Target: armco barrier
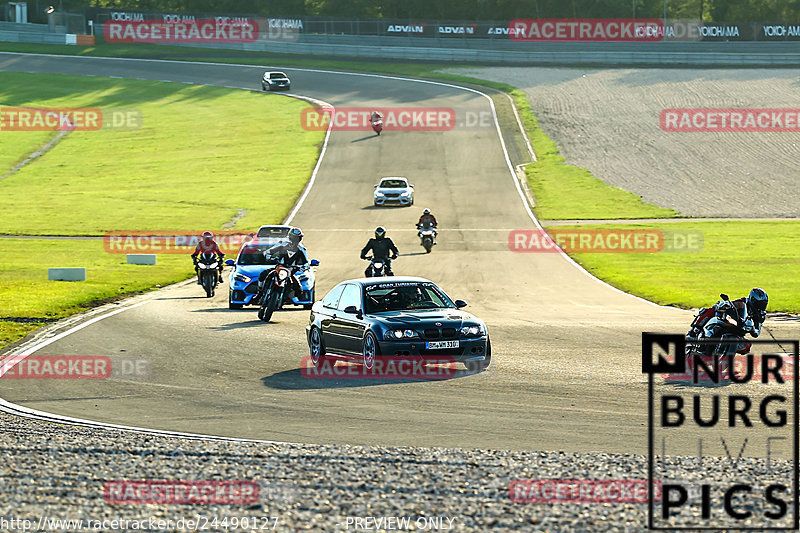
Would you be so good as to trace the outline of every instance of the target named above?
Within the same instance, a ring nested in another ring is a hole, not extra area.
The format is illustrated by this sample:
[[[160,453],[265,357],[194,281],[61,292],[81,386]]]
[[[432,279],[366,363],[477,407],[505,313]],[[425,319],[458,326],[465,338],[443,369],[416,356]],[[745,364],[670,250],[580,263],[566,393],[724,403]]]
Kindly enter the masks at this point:
[[[0,30],[0,41],[21,43],[44,44],[55,44],[59,45],[70,44],[76,44],[77,40],[75,34],[31,32],[7,31]],[[68,37],[72,42],[68,42]]]
[[[400,46],[371,46],[324,44],[301,42],[258,41],[253,43],[219,44],[212,46],[218,48],[293,54],[401,59],[437,61],[483,62],[517,64],[570,65],[624,65],[751,66],[800,66],[800,46],[787,43],[749,43],[756,46],[746,48],[747,52],[730,52],[718,51],[721,43],[714,43],[715,51],[703,51],[705,43],[662,43],[669,46],[669,51],[660,51],[651,45],[646,51],[641,51],[641,45],[632,42],[630,46],[599,47],[596,43],[582,43],[583,47],[565,46],[561,49],[551,46],[545,51],[523,50],[486,50],[458,48],[432,48]],[[188,44],[184,46],[208,47],[209,45],[194,45]]]

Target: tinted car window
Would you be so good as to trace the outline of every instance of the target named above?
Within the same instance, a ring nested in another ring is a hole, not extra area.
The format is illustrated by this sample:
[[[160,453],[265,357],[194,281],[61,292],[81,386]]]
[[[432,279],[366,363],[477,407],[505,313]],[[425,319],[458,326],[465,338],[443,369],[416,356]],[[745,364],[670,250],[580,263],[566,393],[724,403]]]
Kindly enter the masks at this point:
[[[360,289],[355,285],[347,284],[338,303],[338,309],[343,310],[349,306],[354,306],[358,309],[361,309]]]
[[[286,227],[279,227],[277,228],[260,228],[257,235],[258,237],[279,238],[287,238],[290,228]]]
[[[288,77],[283,73],[279,72],[276,72],[271,74],[271,79],[280,79]]]
[[[343,284],[335,287],[323,298],[322,302],[323,306],[328,308],[335,309],[336,308],[344,287]]]
[[[435,309],[440,308],[452,308],[456,305],[434,285],[426,283],[388,283],[369,286],[365,289],[365,312],[369,314],[389,311]]]
[[[251,245],[243,248],[240,253],[238,259],[238,264],[243,265],[264,265],[271,264],[264,255],[264,251],[272,246],[270,245],[258,245],[260,246]]]
[[[407,188],[407,183],[402,180],[383,180],[380,185],[380,187],[385,188]]]

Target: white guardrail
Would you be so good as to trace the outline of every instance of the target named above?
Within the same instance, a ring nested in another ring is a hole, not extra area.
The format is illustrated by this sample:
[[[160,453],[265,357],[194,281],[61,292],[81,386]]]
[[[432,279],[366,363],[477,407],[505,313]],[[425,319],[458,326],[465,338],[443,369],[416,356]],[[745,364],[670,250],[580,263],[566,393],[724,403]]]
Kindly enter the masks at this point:
[[[341,44],[313,42],[291,42],[266,40],[249,43],[226,44],[222,43],[187,44],[182,46],[291,54],[433,61],[523,64],[616,65],[673,65],[706,66],[722,65],[731,66],[800,66],[800,41],[797,47],[783,48],[763,46],[763,51],[700,51],[692,48],[695,43],[685,43],[682,50],[676,50],[676,43],[670,43],[670,50],[636,50],[636,45],[614,50],[592,50],[590,44],[583,50],[566,45],[562,51],[549,46],[547,50],[517,50],[408,46]],[[8,31],[0,31],[0,41],[27,43],[54,44],[76,44],[75,34]],[[102,34],[102,25],[96,25],[96,31]]]

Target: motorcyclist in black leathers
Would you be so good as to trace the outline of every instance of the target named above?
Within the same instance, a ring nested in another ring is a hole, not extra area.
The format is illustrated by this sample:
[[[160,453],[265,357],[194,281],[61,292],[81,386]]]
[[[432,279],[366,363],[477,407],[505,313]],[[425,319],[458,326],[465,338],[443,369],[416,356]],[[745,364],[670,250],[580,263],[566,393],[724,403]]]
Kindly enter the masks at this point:
[[[288,236],[289,241],[280,243],[272,247],[265,251],[265,255],[272,258],[276,262],[293,270],[297,267],[308,266],[309,262],[308,256],[305,249],[300,243],[303,237],[303,234],[300,228],[295,227],[290,230]],[[294,292],[296,297],[300,298],[302,289],[295,275],[289,277],[290,287]],[[264,287],[264,280],[275,270],[265,270],[259,276],[260,286],[263,293],[267,290]]]
[[[390,259],[396,259],[399,253],[398,250],[390,238],[386,237],[386,230],[381,225],[375,229],[375,237],[370,239],[366,245],[361,251],[360,255],[361,259],[366,259],[367,253],[372,250],[373,259],[381,259],[384,261],[387,275],[392,276],[394,274],[391,268],[391,263]],[[370,266],[365,271],[365,276],[369,277],[370,273]]]
[[[766,318],[766,309],[768,302],[768,295],[763,289],[755,287],[751,290],[748,296],[734,300],[727,300],[723,299],[710,308],[701,310],[693,322],[691,328],[687,335],[688,340],[708,338],[720,338],[724,335],[732,335],[744,339],[745,335],[749,334],[756,339],[760,334],[762,326]],[[743,342],[737,346],[737,353],[747,353],[751,344]],[[708,354],[713,350],[713,345],[703,345],[702,350]],[[730,317],[736,325],[731,324],[723,318]]]

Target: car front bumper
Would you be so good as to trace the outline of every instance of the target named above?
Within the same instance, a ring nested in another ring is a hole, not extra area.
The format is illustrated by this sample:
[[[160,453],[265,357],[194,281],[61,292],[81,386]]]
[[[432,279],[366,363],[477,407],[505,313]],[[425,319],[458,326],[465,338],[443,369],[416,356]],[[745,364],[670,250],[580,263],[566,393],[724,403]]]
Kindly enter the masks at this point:
[[[374,203],[377,205],[410,205],[412,198],[411,196],[407,197],[374,197]]]
[[[411,340],[380,340],[378,344],[382,355],[401,359],[406,357],[413,358],[421,358],[427,360],[440,360],[444,359],[462,362],[473,360],[483,360],[487,350],[488,336],[456,339],[441,339],[437,341],[426,341],[421,339]],[[459,340],[459,348],[431,349],[426,348],[427,342],[440,342],[444,340]]]
[[[236,304],[247,305],[254,304],[253,299],[257,292],[258,281],[254,280],[248,283],[246,282],[232,280],[229,285],[230,289],[229,299],[231,303]]]

